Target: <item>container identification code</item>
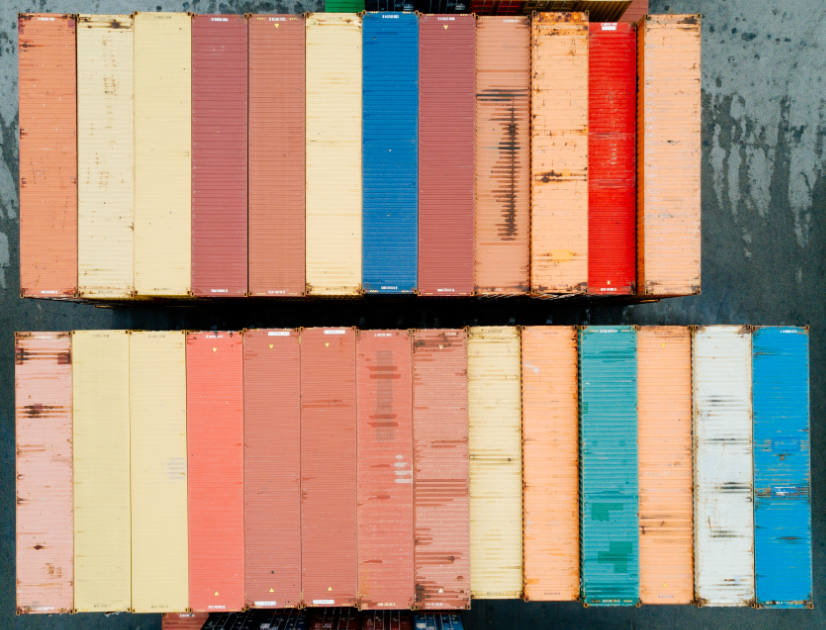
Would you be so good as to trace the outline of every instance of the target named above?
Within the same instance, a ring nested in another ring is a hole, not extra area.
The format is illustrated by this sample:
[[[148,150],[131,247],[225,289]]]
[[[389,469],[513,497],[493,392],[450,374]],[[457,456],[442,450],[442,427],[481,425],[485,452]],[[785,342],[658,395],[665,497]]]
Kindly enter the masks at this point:
[[[617,23],[603,23],[602,26],[602,30],[605,31],[616,31],[617,29]]]

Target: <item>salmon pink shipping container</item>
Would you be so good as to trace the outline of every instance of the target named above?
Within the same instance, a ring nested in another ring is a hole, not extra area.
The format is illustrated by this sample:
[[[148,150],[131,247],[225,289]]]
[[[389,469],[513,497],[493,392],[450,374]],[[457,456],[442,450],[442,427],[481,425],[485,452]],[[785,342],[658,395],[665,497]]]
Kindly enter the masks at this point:
[[[76,71],[76,22],[72,15],[21,13],[18,17],[19,126],[20,254],[20,284],[22,297],[73,297],[77,289],[77,168]]]

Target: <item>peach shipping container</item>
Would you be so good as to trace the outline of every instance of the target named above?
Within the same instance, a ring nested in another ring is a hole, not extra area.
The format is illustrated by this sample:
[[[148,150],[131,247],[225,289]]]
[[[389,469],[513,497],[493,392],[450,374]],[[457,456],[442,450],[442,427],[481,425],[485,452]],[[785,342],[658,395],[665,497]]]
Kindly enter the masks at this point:
[[[20,259],[20,288],[22,297],[73,297],[77,289],[77,160],[76,79],[76,21],[72,15],[21,13],[18,17],[19,121]]]
[[[464,330],[438,329],[422,329],[413,332],[413,398],[415,538],[415,584],[417,609],[432,610],[470,608],[469,480],[468,451],[467,337]]]
[[[638,27],[638,94],[637,153],[638,157],[637,218],[637,290],[639,294],[657,296],[682,295],[700,293],[701,278],[701,15],[648,15]]]
[[[529,291],[530,173],[530,17],[481,16],[477,18],[476,41],[476,157],[475,257],[475,289],[478,294],[524,294]]]
[[[413,458],[412,396],[412,361],[410,332],[402,330],[362,330],[357,333],[358,488],[357,493],[359,607],[363,609],[409,609],[414,603]]]
[[[162,630],[200,630],[209,618],[208,613],[165,613],[162,618]]]
[[[301,397],[299,334],[297,330],[248,330],[243,333],[244,353],[244,525],[246,606],[250,607],[271,608],[297,608],[301,600],[300,443]]]
[[[532,60],[531,215],[531,287],[535,294],[584,293],[587,287],[588,263],[588,14],[576,13],[536,13],[532,22]]]
[[[16,613],[67,613],[73,609],[72,387],[71,335],[66,332],[26,332],[15,334],[15,425],[16,449]]]
[[[188,528],[189,542],[189,609],[199,612],[242,610],[244,606],[243,438],[243,336],[237,332],[188,332],[186,340]]]
[[[579,562],[578,372],[577,331],[573,326],[530,326],[522,329],[522,378],[524,521],[524,598],[529,601],[572,601],[578,599],[580,587]]]

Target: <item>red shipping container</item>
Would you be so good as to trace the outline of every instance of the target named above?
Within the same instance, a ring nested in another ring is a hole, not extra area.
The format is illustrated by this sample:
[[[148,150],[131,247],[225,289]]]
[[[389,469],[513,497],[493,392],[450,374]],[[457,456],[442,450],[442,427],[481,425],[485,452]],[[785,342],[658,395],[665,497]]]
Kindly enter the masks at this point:
[[[356,504],[356,403],[355,328],[307,328],[301,334],[301,504],[302,586],[304,604],[310,606],[356,606],[358,587]]]
[[[589,144],[588,191],[589,199],[588,292],[595,294],[629,294],[634,292],[636,270],[635,259],[636,186],[635,182],[636,128],[636,33],[634,25],[627,23],[593,23],[589,24]]]
[[[415,572],[416,606],[419,610],[470,608],[469,468],[468,464],[467,337],[465,330],[430,330],[416,330],[413,335],[413,379],[414,466]]]
[[[162,620],[162,630],[201,630],[208,618],[208,613],[168,613],[163,615]]]
[[[250,15],[249,21],[249,294],[264,296],[302,296],[305,291],[305,20],[301,15]]]
[[[197,332],[187,334],[186,357],[189,577],[189,600],[192,611],[235,611],[244,608],[243,469],[243,359],[241,334],[237,332]]]
[[[247,293],[247,29],[245,17],[237,15],[194,15],[191,29],[192,49],[192,290],[194,295],[207,297],[242,296]]]
[[[357,382],[358,488],[357,495],[358,525],[359,607],[365,609],[390,609],[409,608],[414,604],[413,523],[413,440],[412,417],[412,361],[410,332],[401,330],[364,330],[357,333]]]
[[[277,608],[298,607],[301,600],[300,446],[301,395],[299,334],[297,330],[249,330],[244,332],[244,489],[245,581],[246,603],[248,607]]]
[[[18,20],[19,114],[20,266],[21,296],[26,297],[73,297],[77,289],[77,207],[76,24],[74,16],[53,14],[19,14]]]
[[[422,15],[420,19],[419,64],[419,245],[418,288],[421,295],[472,295],[474,287],[474,192],[475,174],[474,155],[475,133],[475,17],[471,15]]]

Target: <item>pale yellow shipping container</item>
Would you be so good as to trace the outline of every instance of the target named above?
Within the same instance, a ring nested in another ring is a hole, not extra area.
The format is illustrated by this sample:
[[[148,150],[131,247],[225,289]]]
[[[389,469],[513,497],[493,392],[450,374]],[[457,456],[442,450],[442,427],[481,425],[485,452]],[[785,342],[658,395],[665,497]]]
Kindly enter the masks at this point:
[[[361,146],[362,86],[362,48],[361,19],[357,14],[341,13],[316,13],[308,16],[306,22],[306,271],[307,293],[318,295],[357,295],[361,289],[362,214]]]
[[[164,332],[131,332],[130,339],[131,476],[132,502],[132,607],[135,612],[180,612],[188,609],[188,562],[185,335],[183,331]]]
[[[471,597],[483,599],[519,598],[522,594],[522,507],[521,360],[519,328],[515,327],[471,327],[468,339],[468,398],[469,412]]]
[[[125,15],[79,15],[77,27],[77,104],[78,138],[78,278],[80,296],[91,298],[130,298],[134,288],[133,257],[134,148],[133,137],[133,19]]]
[[[136,13],[134,19],[134,104],[135,182],[134,259],[135,287],[138,295],[157,296],[184,296],[190,293],[191,281],[191,19],[187,13]]]

